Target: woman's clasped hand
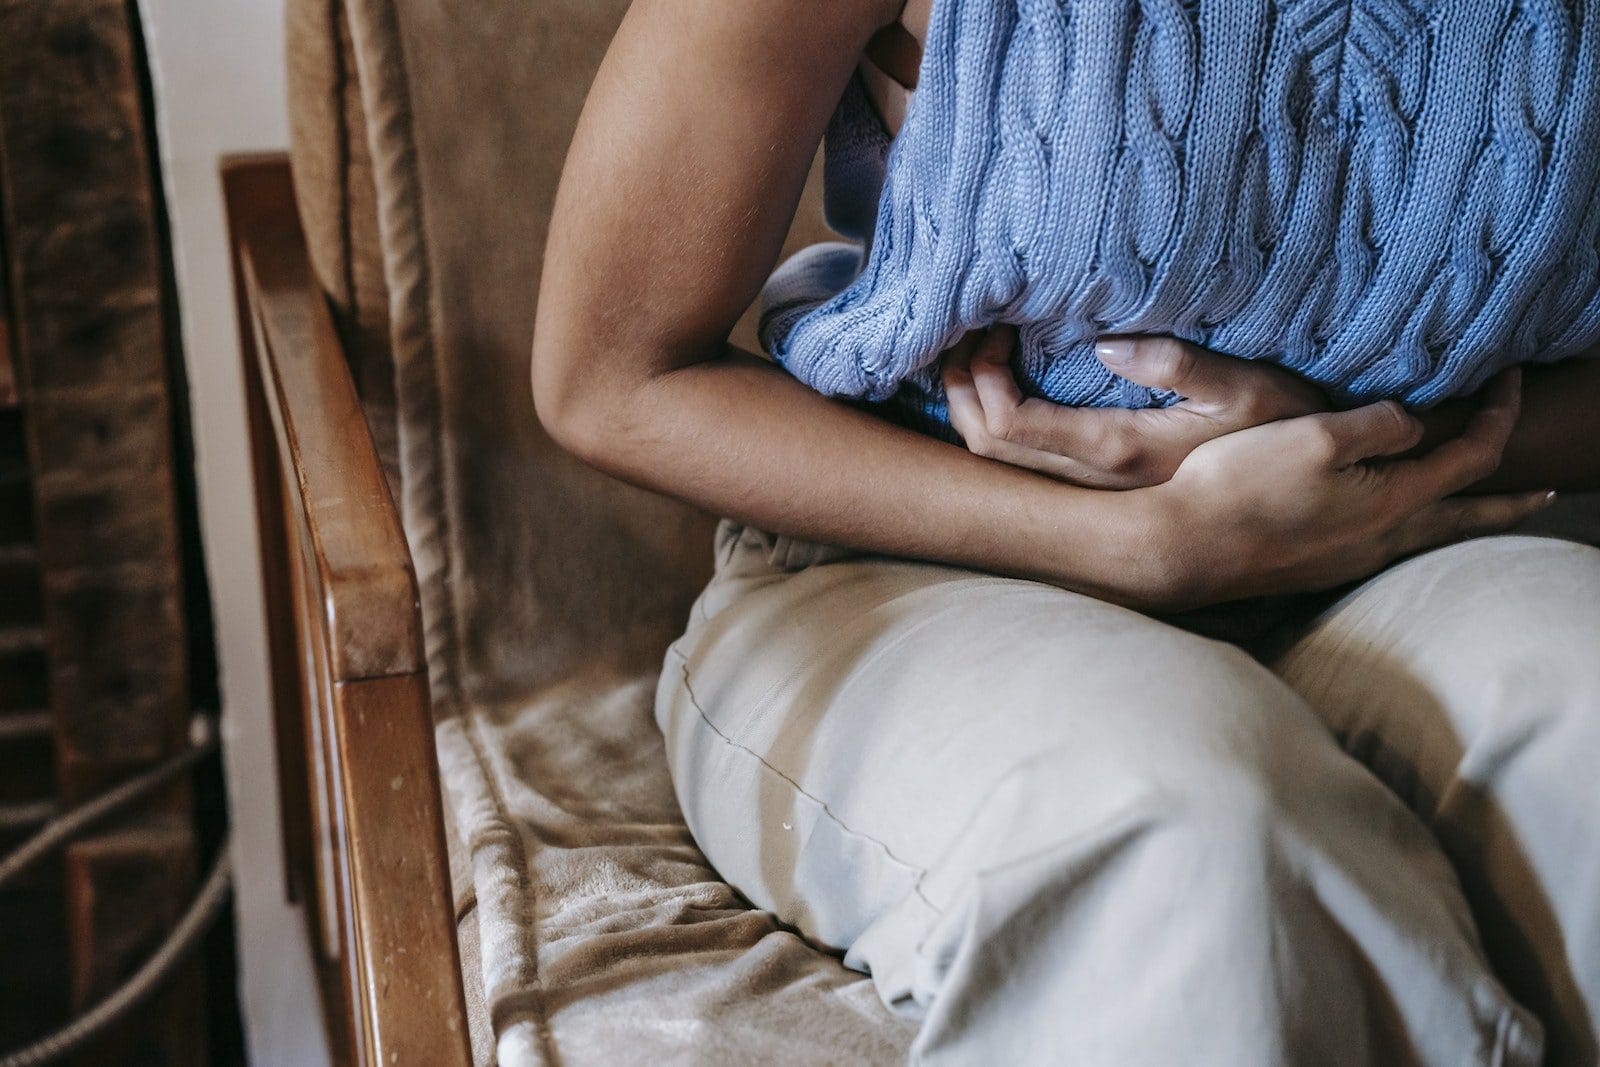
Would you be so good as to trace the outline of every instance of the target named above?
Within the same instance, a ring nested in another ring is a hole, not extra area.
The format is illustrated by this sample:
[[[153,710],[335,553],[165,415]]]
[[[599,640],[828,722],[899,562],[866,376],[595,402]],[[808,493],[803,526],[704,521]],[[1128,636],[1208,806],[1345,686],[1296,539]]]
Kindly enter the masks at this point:
[[[1393,400],[1334,411],[1317,387],[1276,366],[1227,357],[1172,338],[1106,338],[1096,351],[1111,372],[1143,386],[1178,393],[1183,399],[1170,407],[1153,409],[1074,408],[1023,395],[1011,370],[1016,331],[1003,326],[969,336],[943,357],[942,373],[952,424],[972,452],[1089,488],[1135,490],[1143,500],[1149,549],[1163,562],[1165,598],[1196,604],[1238,596],[1330,587],[1372,573],[1391,561],[1435,545],[1510,527],[1548,504],[1554,495],[1544,490],[1500,495],[1462,495],[1497,470],[1520,409],[1520,370],[1505,371],[1484,387],[1475,412],[1461,433],[1423,452],[1424,423]]]

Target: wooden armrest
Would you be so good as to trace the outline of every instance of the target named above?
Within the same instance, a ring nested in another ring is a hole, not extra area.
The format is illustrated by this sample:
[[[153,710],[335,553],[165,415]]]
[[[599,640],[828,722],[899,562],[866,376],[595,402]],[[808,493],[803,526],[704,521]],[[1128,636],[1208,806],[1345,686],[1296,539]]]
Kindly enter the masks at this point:
[[[305,905],[317,949],[325,1021],[338,1062],[467,1065],[471,1059],[452,904],[416,580],[406,541],[325,298],[312,274],[285,158],[276,156],[226,159],[222,172],[233,249],[267,610],[289,893]]]
[[[388,488],[325,297],[313,278],[293,198],[242,195],[235,230],[237,255],[264,391],[285,470],[292,473],[295,491],[289,502],[310,532],[330,635],[330,664],[334,680],[345,681],[425,670],[415,575],[397,511]],[[287,169],[273,171],[258,158],[225,163],[224,180],[231,192],[245,193],[248,186],[288,182]]]

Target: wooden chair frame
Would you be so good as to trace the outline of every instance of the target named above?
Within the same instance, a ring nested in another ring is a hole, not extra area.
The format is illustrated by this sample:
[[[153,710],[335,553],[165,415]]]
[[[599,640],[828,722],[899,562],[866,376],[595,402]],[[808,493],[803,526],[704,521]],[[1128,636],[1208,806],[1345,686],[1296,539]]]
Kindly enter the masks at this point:
[[[229,158],[222,163],[222,179],[230,231],[266,603],[288,895],[305,910],[317,959],[325,1024],[337,1061],[385,1067],[398,1063],[445,1067],[472,1062],[455,930],[416,579],[397,509],[390,493],[323,293],[314,279],[295,205],[287,158],[277,155]]]

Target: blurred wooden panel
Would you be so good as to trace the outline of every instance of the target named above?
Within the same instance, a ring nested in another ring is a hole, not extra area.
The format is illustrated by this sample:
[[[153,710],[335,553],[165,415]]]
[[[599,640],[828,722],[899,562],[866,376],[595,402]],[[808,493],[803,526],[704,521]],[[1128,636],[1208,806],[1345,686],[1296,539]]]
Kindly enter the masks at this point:
[[[186,744],[188,666],[174,454],[172,375],[160,195],[152,161],[136,5],[123,0],[0,0],[0,251],[7,278],[7,363],[15,384],[16,408],[26,464],[0,454],[0,583],[11,582],[21,599],[0,610],[0,735],[13,734],[5,764],[22,802],[49,788],[65,808],[180,750]],[[72,846],[55,876],[71,946],[57,946],[57,956],[72,961],[72,1005],[81,1010],[100,998],[145,957],[181,912],[195,886],[196,851],[187,787],[179,787]],[[162,993],[78,1063],[198,1062],[202,1049],[203,992],[191,977]],[[50,730],[40,737],[40,712],[48,710]]]
[[[74,1003],[92,1005],[108,995],[126,975],[148,958],[181,915],[196,877],[193,840],[186,821],[171,820],[164,826],[159,819],[137,829],[114,831],[69,847],[66,857],[67,921],[72,943],[72,986]],[[202,972],[199,959],[192,958],[180,967],[149,1006],[133,1013],[127,1023],[73,1057],[79,1064],[160,1064],[172,1067],[197,1067],[204,1062]]]
[[[9,287],[5,269],[0,269],[0,412],[12,410],[17,406],[17,394],[11,336]],[[4,232],[0,229],[0,264],[5,263],[4,242]],[[5,501],[0,498],[0,517],[4,514]]]
[[[17,395],[13,357],[11,351],[11,335],[9,317],[6,310],[4,287],[0,284],[0,409],[15,408],[17,401]]]
[[[126,4],[120,0],[0,0],[0,174],[17,380],[31,459],[44,606],[63,800],[80,800],[120,774],[182,746],[187,697],[166,336],[163,318],[159,215],[147,143],[138,55]]]

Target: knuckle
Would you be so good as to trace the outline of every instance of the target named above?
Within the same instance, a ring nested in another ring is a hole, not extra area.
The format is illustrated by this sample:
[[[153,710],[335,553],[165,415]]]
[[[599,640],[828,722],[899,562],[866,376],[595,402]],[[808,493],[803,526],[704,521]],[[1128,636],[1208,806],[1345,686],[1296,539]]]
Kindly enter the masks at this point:
[[[987,433],[982,418],[963,417],[958,421],[952,420],[965,448],[972,453],[982,456],[990,456],[994,448],[994,443]]]
[[[1339,454],[1340,442],[1336,431],[1328,421],[1316,418],[1307,424],[1304,437],[1304,446],[1309,457],[1320,463],[1331,463]]]
[[[1104,433],[1095,445],[1096,465],[1106,473],[1120,477],[1132,477],[1141,473],[1147,461],[1147,451],[1135,435],[1125,429],[1116,429]]]
[[[1463,474],[1472,481],[1478,481],[1487,478],[1497,470],[1501,461],[1501,450],[1487,445],[1472,450],[1463,464]]]
[[[1252,386],[1239,397],[1235,407],[1238,423],[1249,426],[1255,426],[1287,417],[1294,409],[1292,398],[1265,381]]]
[[[1413,421],[1398,402],[1391,399],[1382,402],[1377,406],[1383,413],[1385,419],[1395,431],[1408,432],[1412,429]]]
[[[1410,520],[1424,526],[1439,526],[1449,521],[1449,509],[1439,498],[1437,491],[1432,487],[1421,484],[1412,484],[1390,490],[1389,506],[1397,521]]]
[[[1459,502],[1446,501],[1437,507],[1438,520],[1434,523],[1436,539],[1447,539],[1459,536],[1474,527],[1478,521],[1473,507]]]
[[[981,433],[966,436],[965,443],[969,451],[981,457],[988,458],[995,458],[995,443],[988,435]]]
[[[1447,541],[1456,535],[1458,519],[1442,508],[1435,508],[1421,514],[1401,528],[1406,534],[1397,545],[1396,556]]]
[[[1496,503],[1485,502],[1464,509],[1455,525],[1455,535],[1462,537],[1497,531],[1515,523],[1520,517]]]
[[[1409,492],[1397,485],[1388,485],[1378,491],[1375,502],[1375,518],[1386,529],[1398,532],[1417,520],[1418,503]]]
[[[1514,524],[1524,516],[1511,502],[1500,500],[1487,500],[1475,504],[1470,512],[1467,528],[1472,531],[1491,530],[1499,530]]]
[[[984,413],[984,425],[985,435],[996,441],[1011,441],[1017,429],[1016,409],[1011,408],[986,409]]]
[[[1172,338],[1158,338],[1149,343],[1149,359],[1152,370],[1174,388],[1189,380],[1194,373],[1198,362],[1197,350],[1186,343]]]

